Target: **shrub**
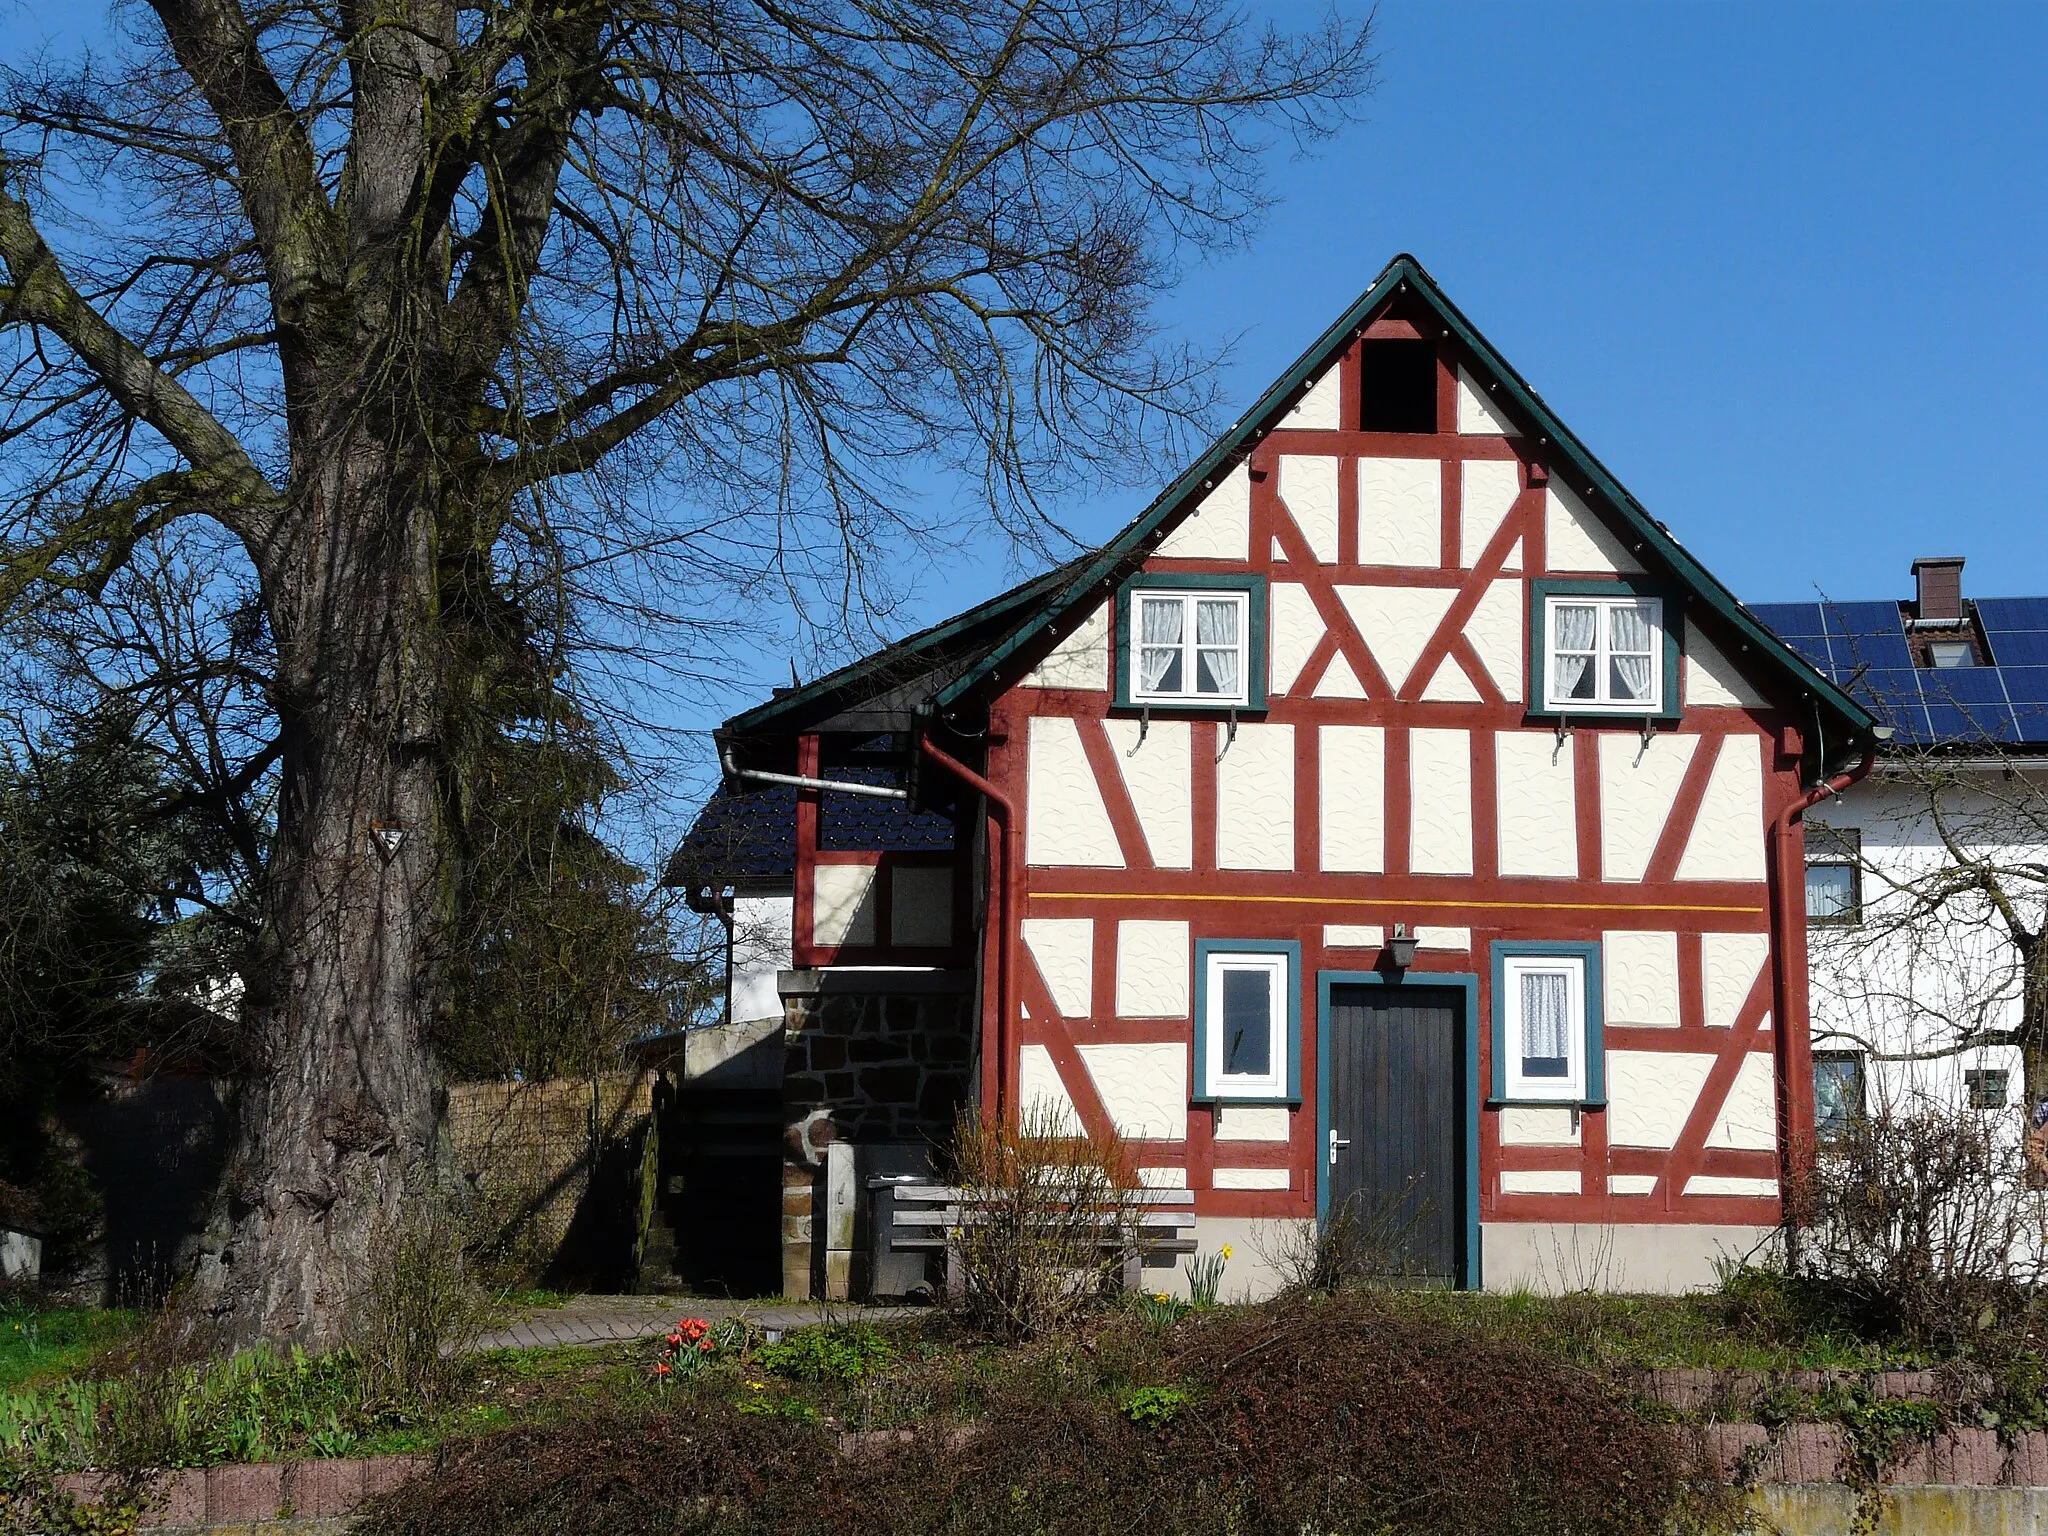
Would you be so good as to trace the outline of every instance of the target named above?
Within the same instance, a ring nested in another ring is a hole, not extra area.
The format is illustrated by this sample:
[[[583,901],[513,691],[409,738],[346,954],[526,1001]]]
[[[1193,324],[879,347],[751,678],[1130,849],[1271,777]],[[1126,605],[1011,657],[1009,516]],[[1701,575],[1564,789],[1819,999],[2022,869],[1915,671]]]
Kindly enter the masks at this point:
[[[1137,1181],[1127,1149],[1113,1136],[1079,1136],[1047,1107],[1027,1106],[1015,1127],[1000,1117],[967,1115],[957,1125],[951,1150],[955,1181],[979,1217],[951,1234],[965,1283],[947,1302],[973,1326],[1005,1339],[1030,1339],[1069,1322],[1107,1287],[1125,1257],[1115,1240],[1128,1244],[1135,1230]]]
[[[2027,1312],[2041,1278],[2044,1196],[2027,1187],[2023,1155],[2013,1128],[1994,1117],[1929,1103],[1901,1111],[1882,1109],[1852,1120],[1787,1183],[1788,1250],[1792,1278],[1826,1288],[1844,1321],[1868,1337],[1898,1335],[1934,1349],[1958,1350]]]
[[[413,1207],[389,1238],[386,1261],[377,1267],[349,1330],[350,1344],[361,1366],[363,1390],[370,1401],[428,1407],[446,1401],[461,1378],[461,1362],[490,1317],[491,1299],[469,1271],[467,1232],[439,1203],[430,1200]]]
[[[1560,1361],[1461,1329],[1417,1321],[1367,1295],[1192,1315],[1168,1337],[1133,1328],[1130,1338],[1150,1341],[1152,1381],[1112,1381],[1099,1370],[1107,1339],[1058,1335],[1018,1351],[1007,1374],[989,1383],[971,1433],[928,1427],[909,1441],[841,1457],[829,1430],[698,1394],[650,1416],[612,1415],[508,1432],[450,1446],[437,1470],[367,1512],[357,1536],[868,1536],[1073,1536],[1110,1530],[1298,1536],[1305,1530],[1443,1536],[1619,1536],[1694,1528],[1733,1517],[1713,1482],[1697,1481],[1673,1431],[1640,1420],[1617,1390]]]

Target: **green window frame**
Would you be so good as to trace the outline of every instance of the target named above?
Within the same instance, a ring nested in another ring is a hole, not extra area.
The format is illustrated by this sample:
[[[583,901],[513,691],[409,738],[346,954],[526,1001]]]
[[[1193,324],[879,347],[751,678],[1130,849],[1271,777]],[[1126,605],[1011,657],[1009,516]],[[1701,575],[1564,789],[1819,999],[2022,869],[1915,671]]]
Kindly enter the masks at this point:
[[[1594,723],[1604,720],[1677,722],[1682,716],[1683,593],[1667,583],[1627,576],[1609,580],[1538,579],[1531,582],[1527,624],[1526,680],[1529,718]],[[1551,599],[1575,597],[1628,598],[1659,601],[1662,645],[1659,701],[1654,710],[1633,704],[1574,703],[1570,708],[1548,704]]]
[[[1267,580],[1262,574],[1168,573],[1145,572],[1128,578],[1117,590],[1114,615],[1114,705],[1119,708],[1169,713],[1222,714],[1264,713],[1267,707]],[[1244,650],[1245,698],[1240,702],[1187,696],[1147,699],[1133,697],[1133,625],[1137,610],[1136,595],[1144,592],[1204,594],[1231,593],[1245,595],[1247,622]]]
[[[1302,946],[1298,941],[1206,939],[1195,942],[1193,961],[1193,1032],[1195,1103],[1300,1104]],[[1211,1018],[1212,1001],[1210,983],[1213,962],[1227,963],[1236,957],[1250,962],[1279,961],[1280,993],[1274,1000],[1275,1037],[1271,1047],[1285,1059],[1272,1062],[1271,1085],[1250,1088],[1218,1076],[1212,1069],[1212,1055],[1221,1056],[1221,1043]]]
[[[1489,1108],[1507,1105],[1574,1105],[1585,1110],[1605,1108],[1604,981],[1600,942],[1561,941],[1496,941],[1490,946],[1491,1004]],[[1512,1039],[1508,977],[1512,962],[1573,961],[1584,989],[1580,1002],[1582,1022],[1580,1046],[1583,1058],[1577,1091],[1569,1095],[1510,1095],[1508,1063]]]

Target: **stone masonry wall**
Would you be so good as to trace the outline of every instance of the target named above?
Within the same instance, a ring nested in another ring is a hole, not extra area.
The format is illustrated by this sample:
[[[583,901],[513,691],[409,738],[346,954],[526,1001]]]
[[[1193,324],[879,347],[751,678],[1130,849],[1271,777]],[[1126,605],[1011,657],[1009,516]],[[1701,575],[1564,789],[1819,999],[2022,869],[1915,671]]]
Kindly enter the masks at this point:
[[[785,1295],[804,1297],[844,1290],[843,1276],[825,1273],[824,1238],[826,1149],[834,1143],[944,1145],[959,1109],[969,1098],[975,1007],[965,992],[890,993],[822,990],[785,997],[785,1070],[784,1074],[783,1287]]]

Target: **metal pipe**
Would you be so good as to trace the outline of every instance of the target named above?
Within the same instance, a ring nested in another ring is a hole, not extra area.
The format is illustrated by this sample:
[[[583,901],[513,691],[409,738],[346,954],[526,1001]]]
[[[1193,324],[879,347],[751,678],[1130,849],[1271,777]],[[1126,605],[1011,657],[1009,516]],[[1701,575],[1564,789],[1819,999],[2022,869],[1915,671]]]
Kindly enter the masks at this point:
[[[1008,1114],[1009,1034],[1015,1007],[1014,964],[1015,940],[1012,930],[1011,876],[1015,862],[1012,842],[1016,819],[1014,801],[983,776],[965,766],[920,734],[917,746],[926,757],[983,796],[1001,827],[1000,839],[992,842],[991,852],[999,871],[994,881],[997,904],[996,1014],[993,1047],[996,1060],[996,1109],[999,1117]]]
[[[908,799],[908,791],[902,788],[829,780],[814,777],[740,768],[734,763],[730,746],[720,742],[719,753],[722,770],[731,777],[803,789],[830,791],[874,798],[903,801]]]

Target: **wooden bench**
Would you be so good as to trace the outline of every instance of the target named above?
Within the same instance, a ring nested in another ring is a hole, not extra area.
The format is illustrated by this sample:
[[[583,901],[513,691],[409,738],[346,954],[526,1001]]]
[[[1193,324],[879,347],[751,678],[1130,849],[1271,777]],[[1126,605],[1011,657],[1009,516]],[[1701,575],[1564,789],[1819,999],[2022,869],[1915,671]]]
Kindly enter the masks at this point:
[[[1141,1288],[1143,1263],[1149,1256],[1194,1254],[1198,1247],[1191,1234],[1195,1224],[1193,1191],[1183,1188],[1144,1188],[1127,1192],[1119,1202],[1105,1201],[1101,1209],[1086,1213],[1084,1219],[1096,1228],[1095,1248],[1118,1259],[1120,1282],[1127,1291]],[[1002,1203],[1003,1196],[936,1184],[895,1184],[890,1245],[894,1251],[945,1251],[947,1264],[946,1289],[957,1295],[965,1280],[959,1245],[952,1234],[987,1221],[991,1208]]]

